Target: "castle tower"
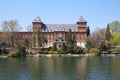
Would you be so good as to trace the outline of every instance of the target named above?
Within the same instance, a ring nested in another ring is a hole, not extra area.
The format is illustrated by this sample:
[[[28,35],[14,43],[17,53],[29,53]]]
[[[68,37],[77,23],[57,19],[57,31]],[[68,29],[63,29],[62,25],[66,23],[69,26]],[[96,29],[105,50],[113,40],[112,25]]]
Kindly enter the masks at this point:
[[[32,23],[33,25],[33,32],[37,32],[39,30],[41,33],[42,31],[42,27],[43,23],[40,18],[39,16],[35,18]]]
[[[79,33],[77,39],[78,42],[77,43],[78,46],[85,47],[85,43],[86,45],[85,41],[87,37],[87,32],[86,34],[87,30],[87,21],[81,16],[76,24],[77,25],[77,29]]]
[[[36,32],[42,32],[42,27],[43,23],[40,18],[39,16],[35,18],[32,23],[33,24],[33,28],[32,39],[32,47],[35,47],[33,48],[37,47],[36,48],[39,47],[38,42],[38,33]]]
[[[87,21],[81,16],[77,23],[75,24],[77,24],[78,32],[86,32],[87,25]]]

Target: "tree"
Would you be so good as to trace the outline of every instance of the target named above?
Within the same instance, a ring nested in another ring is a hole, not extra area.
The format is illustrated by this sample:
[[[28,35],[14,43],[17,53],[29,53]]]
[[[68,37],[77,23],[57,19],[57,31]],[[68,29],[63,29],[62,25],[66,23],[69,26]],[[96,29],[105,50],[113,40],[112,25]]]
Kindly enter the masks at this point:
[[[73,35],[73,40],[72,41],[74,46],[76,46],[76,38],[74,32]]]
[[[41,30],[39,29],[37,33],[37,38],[38,42],[36,43],[38,43],[38,47],[43,47],[46,42],[46,38],[45,38],[43,33],[39,31]]]
[[[66,45],[68,46],[72,45],[72,30],[70,28],[69,31],[67,34],[66,41]]]
[[[79,54],[80,52],[80,54],[84,53],[84,51],[81,47],[77,46],[75,46],[74,45],[73,50],[75,54]]]
[[[111,38],[111,34],[109,25],[108,23],[107,28],[105,34],[106,40],[110,41]]]
[[[73,45],[69,45],[68,47],[67,45],[67,53],[74,53],[73,48],[74,46]]]
[[[67,47],[65,43],[63,43],[61,47],[61,51],[64,53],[66,53]]]
[[[13,39],[16,34],[13,33],[17,33],[21,28],[19,25],[18,21],[16,20],[11,20],[9,21],[3,21],[1,27],[2,25],[2,31],[4,32],[6,39],[7,43],[10,43],[11,45],[12,48],[13,46],[13,41],[14,43]]]
[[[76,43],[75,34],[71,32],[73,31],[70,29],[69,30],[66,37],[66,44],[67,46],[71,46],[76,45]]]
[[[88,37],[86,41],[87,43],[87,45],[85,45],[90,47],[91,45],[93,49],[94,48],[96,48],[94,47],[99,48],[100,42],[104,40],[105,40],[105,29],[103,28],[104,29],[96,28],[96,30]],[[89,44],[89,45],[88,46],[88,44]]]
[[[25,39],[24,44],[25,47],[28,48],[30,43],[28,39]]]
[[[57,51],[57,48],[56,43],[53,43],[52,51]]]
[[[32,26],[30,25],[29,24],[26,28],[28,32],[32,32]]]
[[[103,41],[102,40],[100,47],[100,51],[109,51],[111,47],[111,44],[110,43],[106,41],[107,42]]]
[[[32,43],[32,37],[27,37],[24,42],[24,44],[27,48],[32,45],[29,44]],[[32,27],[33,26],[29,25],[27,27],[26,25],[27,32],[31,33],[32,31]],[[32,36],[33,36],[33,35],[32,34]]]
[[[120,23],[117,19],[116,21],[114,21],[111,23],[109,23],[110,29],[112,33],[117,31],[118,33],[120,30]]]
[[[88,50],[86,51],[89,52],[91,50],[89,49],[96,47],[94,45],[94,43],[95,45],[94,40],[91,35],[87,37],[86,41],[86,45],[85,45]]]
[[[69,53],[73,53],[73,46],[77,45],[76,44],[75,35],[73,34],[71,29],[70,28],[67,34],[66,39],[67,52]]]
[[[90,34],[90,29],[88,25],[87,30],[87,36],[91,35]]]
[[[32,47],[36,47],[36,32],[33,32],[32,35]]]
[[[120,33],[118,32],[113,32],[112,36],[112,40],[111,38],[110,42],[112,46],[120,45]]]

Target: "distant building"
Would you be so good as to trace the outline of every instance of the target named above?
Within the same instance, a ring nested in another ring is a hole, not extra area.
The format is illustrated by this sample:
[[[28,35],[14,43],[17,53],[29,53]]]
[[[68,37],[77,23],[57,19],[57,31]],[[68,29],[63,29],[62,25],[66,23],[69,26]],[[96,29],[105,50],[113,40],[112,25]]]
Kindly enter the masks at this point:
[[[16,42],[18,42],[22,44],[25,44],[25,41],[28,40],[29,42],[29,47],[36,47],[38,47],[38,43],[36,42],[34,45],[34,46],[33,45],[33,42],[34,38],[32,36],[33,33],[34,32],[37,32],[39,28],[40,33],[41,32],[44,33],[44,37],[46,38],[47,42],[44,47],[49,47],[53,45],[53,43],[56,43],[57,45],[57,47],[61,47],[62,43],[66,41],[66,35],[68,32],[70,28],[72,31],[72,33],[74,33],[77,44],[77,46],[85,47],[85,41],[87,37],[87,21],[81,16],[79,20],[75,23],[77,24],[47,24],[43,23],[41,19],[39,18],[41,17],[36,17],[33,21],[32,23],[33,25],[33,32],[27,32],[17,32],[15,37],[13,41],[15,46]],[[1,42],[5,41],[5,37],[3,36],[3,32],[1,32],[0,35],[0,42]]]

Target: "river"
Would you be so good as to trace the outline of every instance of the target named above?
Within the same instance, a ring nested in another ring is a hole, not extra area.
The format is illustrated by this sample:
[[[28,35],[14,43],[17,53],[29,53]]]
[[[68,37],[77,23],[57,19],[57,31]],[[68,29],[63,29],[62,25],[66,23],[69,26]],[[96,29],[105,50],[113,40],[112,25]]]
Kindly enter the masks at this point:
[[[0,80],[120,80],[120,57],[27,57],[25,58],[0,58]]]

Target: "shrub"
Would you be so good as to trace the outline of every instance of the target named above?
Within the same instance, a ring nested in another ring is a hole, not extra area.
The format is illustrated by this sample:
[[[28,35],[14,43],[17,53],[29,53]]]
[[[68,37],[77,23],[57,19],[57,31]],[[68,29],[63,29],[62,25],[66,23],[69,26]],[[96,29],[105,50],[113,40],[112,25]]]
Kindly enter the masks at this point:
[[[49,48],[42,48],[42,51],[49,51],[53,48],[51,47],[47,47]]]
[[[67,46],[67,51],[65,52],[70,53],[74,53],[73,48],[73,46],[71,45],[69,46]]]
[[[58,54],[58,51],[54,51],[54,54]]]
[[[87,48],[85,48],[84,51],[84,53],[90,53],[90,50]]]
[[[42,51],[42,54],[48,54],[48,51]]]
[[[9,55],[7,56],[12,57],[20,57],[25,56],[25,48],[21,46],[19,46],[15,49],[11,49]]]
[[[98,56],[100,51],[99,49],[95,48],[91,48],[90,51],[90,53],[94,54],[94,56]]]
[[[11,49],[9,55],[8,53],[8,57],[15,57],[20,56],[17,51],[18,50],[13,49],[15,50]]]
[[[57,49],[56,43],[53,43],[53,46],[51,50],[54,51],[58,50]]]
[[[120,47],[116,47],[116,48],[112,50],[112,53],[120,53]]]
[[[75,54],[80,54],[78,53],[83,54],[84,53],[84,49],[78,46],[74,46],[73,49],[73,50]]]
[[[67,54],[67,52],[65,51],[60,51],[57,53],[62,54]]]
[[[50,51],[47,53],[52,54],[58,54],[58,51]]]

